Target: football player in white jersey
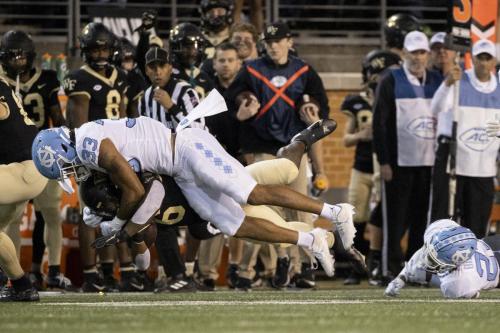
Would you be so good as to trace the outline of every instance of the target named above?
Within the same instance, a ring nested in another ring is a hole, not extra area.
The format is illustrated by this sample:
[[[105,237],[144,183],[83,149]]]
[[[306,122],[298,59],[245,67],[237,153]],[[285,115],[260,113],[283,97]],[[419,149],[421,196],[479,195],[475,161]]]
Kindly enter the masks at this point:
[[[487,290],[497,287],[499,282],[500,236],[487,237],[481,240],[477,240],[474,234],[468,229],[460,226],[452,220],[437,220],[428,227],[424,236],[424,246],[415,253],[400,273],[387,287],[385,291],[385,296],[397,296],[402,288],[408,283],[434,286],[440,288],[444,298],[477,298],[482,290]]]
[[[124,230],[128,235],[134,234],[154,213],[143,200],[145,193],[144,187],[130,165],[135,165],[135,171],[146,171],[173,176],[191,206],[203,219],[211,221],[222,232],[232,236],[274,243],[291,243],[311,249],[329,276],[334,274],[333,260],[328,247],[326,230],[317,228],[309,232],[299,232],[283,228],[263,219],[244,215],[242,204],[279,206],[313,213],[329,219],[335,224],[343,247],[348,251],[352,246],[355,229],[352,221],[353,209],[349,204],[330,205],[304,196],[284,186],[257,184],[240,163],[226,153],[214,137],[205,131],[194,128],[186,128],[174,134],[160,123],[149,118],[141,117],[135,119],[101,120],[87,123],[73,131],[63,127],[42,131],[35,138],[32,149],[32,156],[39,171],[48,178],[60,180],[62,185],[69,190],[69,177],[74,176],[77,182],[85,179],[89,175],[88,168],[108,173],[111,179],[122,191],[121,203],[116,217],[109,223],[100,226],[104,236],[118,232],[130,220]],[[294,144],[310,147],[312,143],[332,132],[337,124],[331,120],[322,120],[312,125],[292,140]],[[199,106],[200,110],[207,107],[210,100],[208,96]]]

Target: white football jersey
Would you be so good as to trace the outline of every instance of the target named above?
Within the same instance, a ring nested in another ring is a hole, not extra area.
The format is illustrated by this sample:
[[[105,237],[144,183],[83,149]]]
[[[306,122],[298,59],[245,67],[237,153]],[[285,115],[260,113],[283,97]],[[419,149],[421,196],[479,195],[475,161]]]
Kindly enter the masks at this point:
[[[129,163],[136,172],[143,171],[148,171],[160,174],[172,175],[172,168],[171,131],[161,123],[148,117],[140,117],[138,118],[125,118],[117,120],[98,120],[86,123],[79,128],[75,130],[76,151],[83,164],[89,168],[99,170],[104,172],[104,170],[98,166],[99,150],[101,142],[106,138],[111,140],[118,150]]]
[[[499,265],[490,247],[482,240],[478,240],[477,244],[478,248],[473,257],[458,267],[459,268],[443,276],[440,276],[441,285],[440,287],[444,297],[451,298],[471,298],[477,296],[481,290],[486,290],[494,288],[498,285],[499,279]]]

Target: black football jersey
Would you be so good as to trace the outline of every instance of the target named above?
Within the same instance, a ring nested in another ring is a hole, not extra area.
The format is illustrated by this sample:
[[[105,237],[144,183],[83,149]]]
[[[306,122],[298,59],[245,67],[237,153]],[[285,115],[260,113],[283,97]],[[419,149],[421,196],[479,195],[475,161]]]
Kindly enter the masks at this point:
[[[195,67],[192,71],[190,70],[182,69],[178,66],[174,65],[172,72],[172,77],[182,81],[189,83],[195,90],[198,93],[200,100],[203,100],[214,87],[214,84],[212,80],[206,73]]]
[[[102,76],[87,65],[83,65],[80,69],[71,72],[66,76],[63,84],[66,95],[69,97],[76,95],[86,95],[89,99],[89,109],[88,120],[91,121],[99,119],[120,119],[120,110],[119,112],[120,103],[128,87],[128,83],[126,73],[120,69],[113,67],[107,77]]]
[[[341,111],[352,116],[355,122],[355,131],[358,131],[368,126],[372,126],[372,107],[365,98],[359,95],[348,95],[344,100],[341,106]],[[373,171],[372,142],[359,142],[356,147],[354,167],[356,169],[363,172],[372,173]]]
[[[58,92],[60,88],[60,84],[55,71],[51,70],[32,69],[31,77],[28,81],[19,85],[19,90],[24,108],[28,115],[39,129],[45,129],[49,127],[50,112],[50,108],[55,105],[58,105]],[[16,81],[4,75],[5,79],[14,91],[16,88]]]
[[[7,164],[15,162],[21,162],[27,160],[31,160],[31,149],[32,143],[37,133],[37,129],[35,125],[24,110],[22,103],[11,88],[7,81],[0,78],[0,103],[9,109],[9,114],[7,118],[0,121],[0,164]]]

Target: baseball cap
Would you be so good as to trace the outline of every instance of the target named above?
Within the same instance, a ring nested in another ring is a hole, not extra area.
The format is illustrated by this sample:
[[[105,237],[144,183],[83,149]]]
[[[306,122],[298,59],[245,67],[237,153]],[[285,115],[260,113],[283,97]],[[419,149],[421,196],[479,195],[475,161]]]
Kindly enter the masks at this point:
[[[170,63],[170,57],[168,51],[162,48],[157,47],[153,47],[148,50],[148,51],[145,56],[146,64],[147,65],[154,62],[166,63]]]
[[[266,26],[263,33],[263,40],[279,40],[285,38],[291,37],[291,33],[289,28],[287,24],[283,22],[276,22],[266,25]]]
[[[429,46],[429,42],[427,37],[423,32],[417,31],[415,31],[417,30],[409,32],[405,37],[404,42],[404,47],[408,52],[412,52],[417,50],[421,50],[430,51]]]
[[[430,44],[431,48],[433,46],[431,45],[438,43],[445,44],[446,33],[444,32],[439,32],[435,34],[431,37],[429,45]]]
[[[492,57],[496,57],[496,49],[495,44],[491,41],[487,39],[482,39],[474,43],[474,44],[472,48],[472,56],[476,56],[482,53],[486,53],[492,56]]]

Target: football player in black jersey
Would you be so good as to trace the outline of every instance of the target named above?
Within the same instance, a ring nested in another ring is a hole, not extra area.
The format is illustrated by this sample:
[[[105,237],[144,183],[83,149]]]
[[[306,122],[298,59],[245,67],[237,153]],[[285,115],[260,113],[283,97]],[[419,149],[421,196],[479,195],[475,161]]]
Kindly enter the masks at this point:
[[[164,268],[169,279],[168,283],[160,286],[156,291],[183,292],[196,290],[193,279],[186,276],[184,262],[181,256],[177,238],[177,227],[186,226],[192,235],[198,239],[207,239],[219,234],[221,232],[208,222],[203,220],[199,216],[189,205],[186,199],[172,177],[164,175],[160,176],[149,173],[143,173],[138,175],[145,188],[147,197],[154,196],[157,191],[154,186],[163,186],[164,192],[160,207],[151,221],[155,226],[157,233],[156,239],[149,239],[153,236],[151,230],[145,228],[150,235],[141,232],[133,236],[130,243],[133,251],[136,265],[140,273],[140,281],[146,285],[150,284],[145,273],[149,266],[149,247],[155,242],[161,264]],[[82,198],[87,205],[88,209],[84,218],[88,224],[97,227],[101,221],[107,220],[115,216],[120,203],[121,192],[111,181],[109,177],[105,174],[94,172],[92,176],[82,184]]]
[[[214,55],[216,46],[229,40],[229,31],[230,27],[233,22],[233,16],[234,2],[231,0],[202,0],[199,8],[201,16],[201,24],[204,35],[209,42],[208,47],[204,50],[207,59],[212,59]]]
[[[204,50],[207,44],[206,40],[198,27],[190,23],[181,23],[172,28],[170,32],[169,41],[170,48],[172,55],[172,76],[177,79],[187,82],[195,89],[199,96],[202,101],[206,95],[214,88],[214,84],[210,76],[199,68],[204,57]]]
[[[395,53],[388,51],[374,50],[366,55],[362,65],[362,74],[364,91],[356,95],[348,95],[344,100],[341,106],[341,111],[348,116],[348,119],[343,139],[345,147],[356,147],[355,160],[352,170],[347,201],[356,207],[356,215],[354,219],[358,231],[355,240],[355,246],[365,254],[368,250],[368,243],[364,239],[364,231],[370,218],[370,198],[374,184],[373,175],[374,170],[372,147],[372,104],[379,75],[388,67],[399,64],[400,59]],[[349,276],[343,284],[360,284],[360,276],[353,270]],[[380,228],[368,223],[370,236],[381,233]],[[370,247],[374,246],[379,249],[373,241]]]
[[[20,219],[27,203],[42,192],[47,183],[47,179],[38,172],[32,160],[31,153],[31,145],[37,133],[37,128],[22,107],[22,103],[6,81],[0,77],[0,207],[0,267],[11,282],[12,287],[0,289],[0,302],[9,301],[35,301],[39,300],[38,292],[32,285],[31,281],[25,275],[16,254],[16,250],[12,241],[4,231],[10,224]]]
[[[6,33],[2,38],[0,50],[4,78],[16,92],[23,104],[24,110],[39,129],[45,129],[49,127],[50,123],[54,126],[61,126],[65,124],[65,120],[62,114],[58,99],[58,93],[60,86],[56,72],[52,70],[41,70],[33,66],[33,61],[36,56],[34,42],[25,32],[12,30]],[[62,244],[62,234],[60,213],[59,209],[62,190],[55,180],[49,182],[41,195],[34,199],[34,204],[37,218],[35,228],[33,232],[33,246],[32,267],[30,277],[38,289],[42,289],[43,279],[40,269],[45,247],[44,238],[48,248],[49,258],[49,274],[47,278],[47,287],[52,288],[73,289],[71,281],[60,273],[60,267]],[[18,226],[12,225],[18,229],[13,232],[19,232]]]
[[[64,78],[64,89],[68,97],[67,112],[68,124],[70,128],[76,128],[89,121],[100,119],[118,119],[126,115],[125,104],[125,95],[128,83],[126,73],[112,65],[112,57],[118,46],[118,39],[102,24],[93,22],[84,27],[79,38],[82,55],[85,64],[79,69],[71,72]],[[113,277],[114,254],[111,248],[99,253],[101,265],[105,278],[106,288],[98,277],[96,266],[96,251],[89,246],[95,240],[95,230],[80,222],[79,229],[80,250],[84,268],[84,283],[82,287],[82,291],[95,292],[106,290],[114,290],[118,287]]]
[[[145,78],[137,65],[136,58],[136,47],[127,39],[123,37],[120,40],[120,47],[115,53],[114,63],[119,68],[121,68],[127,72],[128,88],[125,95],[125,102],[127,117],[133,118],[139,116],[138,111],[138,103],[144,92],[147,87],[147,84]]]

